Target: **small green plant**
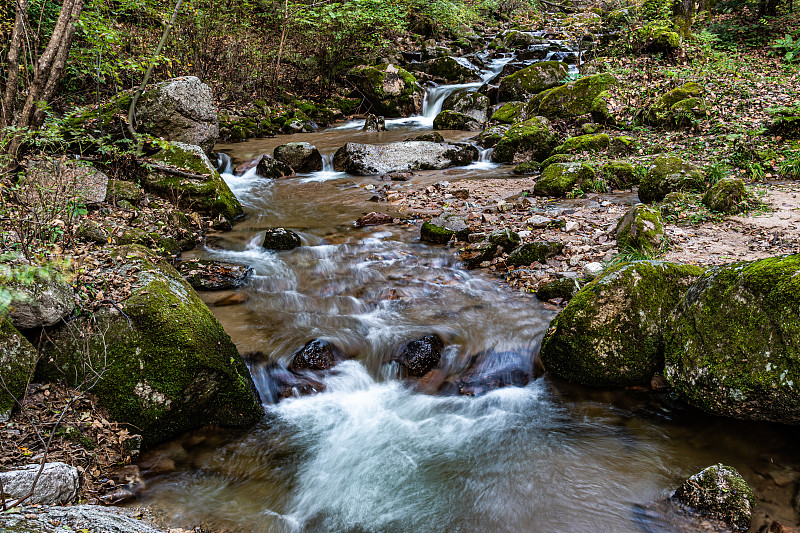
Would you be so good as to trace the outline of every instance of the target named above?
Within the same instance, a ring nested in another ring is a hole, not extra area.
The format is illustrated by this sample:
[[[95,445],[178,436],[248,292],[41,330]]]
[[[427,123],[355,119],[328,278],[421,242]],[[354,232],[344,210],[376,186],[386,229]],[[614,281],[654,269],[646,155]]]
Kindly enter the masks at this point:
[[[800,179],[800,151],[795,151],[780,164],[779,169],[779,174],[786,179]]]
[[[730,174],[730,168],[727,164],[720,162],[716,162],[708,165],[705,170],[706,174],[706,179],[709,186],[713,186],[722,179],[727,178]]]
[[[747,165],[745,169],[748,177],[751,181],[755,182],[759,182],[765,180],[765,172],[764,167],[761,162],[752,162]]]
[[[776,39],[772,47],[777,53],[782,54],[784,60],[790,63],[800,61],[800,29],[790,34],[786,34],[783,38]]]

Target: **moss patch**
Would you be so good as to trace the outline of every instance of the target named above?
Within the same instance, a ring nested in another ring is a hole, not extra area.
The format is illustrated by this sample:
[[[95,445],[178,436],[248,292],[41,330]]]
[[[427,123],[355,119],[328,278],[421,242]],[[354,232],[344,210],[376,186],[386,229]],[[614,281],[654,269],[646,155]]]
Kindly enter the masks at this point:
[[[503,105],[495,111],[490,120],[508,124],[512,124],[520,120],[524,119],[524,113],[525,103],[520,101],[512,101]]]
[[[651,254],[658,251],[664,237],[664,228],[661,212],[640,204],[631,208],[619,222],[616,229],[616,238],[620,249],[628,248]]]
[[[540,196],[564,197],[573,189],[580,186],[587,181],[594,179],[595,174],[594,171],[588,164],[574,162],[576,163],[555,163],[550,165],[543,171],[541,179],[537,181],[534,187],[534,194]]]
[[[604,133],[600,134],[588,134],[569,138],[559,146],[554,149],[552,154],[591,152],[597,152],[605,150],[610,146],[610,137]]]
[[[613,75],[606,73],[602,73],[586,77],[543,92],[531,99],[526,108],[528,115],[540,115],[550,118],[572,118],[591,113],[596,122],[604,122],[608,121],[607,109],[604,102],[595,102],[607,88],[617,83]]]
[[[712,211],[729,214],[737,213],[747,208],[747,201],[748,195],[743,180],[738,178],[724,178],[720,180],[706,192],[702,199],[702,203]]]
[[[695,166],[673,155],[664,155],[656,158],[647,170],[646,174],[639,187],[638,196],[643,203],[650,203],[663,200],[665,196],[671,192],[705,192],[704,174]]]
[[[756,500],[752,490],[735,468],[718,464],[707,468],[692,476],[679,487],[673,495],[674,499],[699,512],[704,516],[720,521],[735,531],[746,531],[750,529],[752,520],[752,513],[756,504]]]
[[[5,387],[0,387],[0,422],[6,421],[15,405],[15,399],[22,400],[26,390],[27,382],[35,367],[38,357],[37,349],[23,336],[16,329],[7,318],[0,318],[0,373]]]
[[[568,73],[568,64],[556,61],[546,61],[536,63],[504,78],[500,82],[499,93],[501,101],[526,100],[543,91],[560,85],[565,79]]]
[[[502,163],[516,163],[533,160],[540,161],[545,159],[557,142],[557,136],[553,133],[549,121],[542,117],[534,117],[513,125],[504,135],[496,145],[493,155],[493,160]]]
[[[548,258],[553,257],[559,254],[563,251],[563,244],[555,241],[540,242],[525,243],[514,250],[509,256],[507,260],[508,264],[516,266],[526,266],[536,262],[545,263]]]

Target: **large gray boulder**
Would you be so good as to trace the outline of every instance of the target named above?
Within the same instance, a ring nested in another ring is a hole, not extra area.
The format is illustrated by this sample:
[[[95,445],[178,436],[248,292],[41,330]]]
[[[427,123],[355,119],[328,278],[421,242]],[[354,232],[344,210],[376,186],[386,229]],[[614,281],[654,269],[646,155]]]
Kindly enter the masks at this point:
[[[286,164],[296,172],[301,172],[305,173],[323,170],[323,164],[322,157],[318,149],[312,144],[305,142],[293,142],[276,147],[273,152],[274,158]]]
[[[680,303],[667,330],[665,354],[666,363],[665,376],[677,392],[687,403],[711,413],[740,419],[763,420],[788,424],[800,424],[800,296],[800,254],[749,261],[713,268],[694,283]]]
[[[146,90],[139,99],[136,108],[137,130],[170,141],[176,141],[199,146],[207,153],[211,151],[219,133],[217,117],[217,109],[210,87],[193,76],[185,76],[166,81]]]
[[[406,141],[379,145],[349,143],[338,150],[334,157],[334,167],[336,171],[362,175],[377,175],[400,171],[441,169],[457,166],[465,166],[478,158],[478,150],[473,146],[457,143],[437,143],[425,141]]]
[[[19,507],[0,514],[0,531],[7,532],[64,533],[76,531],[98,533],[167,533],[167,529],[155,526],[140,518],[141,510],[116,507],[104,507],[96,505],[76,505],[67,507],[54,506]]]
[[[45,463],[41,475],[36,479],[40,468],[40,464],[30,464],[21,468],[0,473],[0,479],[6,499],[17,500],[28,495],[33,486],[33,495],[24,502],[29,505],[54,505],[70,503],[76,496],[79,485],[79,475],[76,468],[61,462]]]
[[[92,318],[80,317],[67,326],[50,333],[43,347],[43,356],[37,368],[37,377],[48,381],[63,380],[72,385],[97,382],[92,391],[115,420],[135,427],[149,445],[167,440],[181,433],[209,424],[237,427],[247,426],[259,420],[263,412],[249,372],[231,339],[192,288],[173,267],[142,246],[132,245],[119,248],[113,253],[111,271],[130,280],[131,296],[116,307],[97,311]]]
[[[36,348],[14,328],[10,321],[4,318],[0,322],[0,377],[5,386],[0,388],[0,422],[7,421],[15,404],[15,400],[21,400],[25,393],[27,383],[35,367],[38,356]]]
[[[99,170],[83,162],[58,159],[36,159],[25,161],[26,172],[21,175],[19,184],[23,200],[35,211],[55,203],[70,200],[78,204],[94,204],[103,202],[106,197],[109,180],[108,176]]]
[[[29,283],[14,285],[14,295],[10,303],[8,316],[16,328],[25,329],[52,326],[73,313],[75,306],[75,296],[72,287],[64,281],[56,279],[43,279],[39,278]]]
[[[466,93],[462,92],[457,92],[447,97],[442,105],[442,110],[449,110],[464,114],[471,117],[476,121],[482,124],[488,122],[491,103],[487,96],[477,93],[470,92]]]

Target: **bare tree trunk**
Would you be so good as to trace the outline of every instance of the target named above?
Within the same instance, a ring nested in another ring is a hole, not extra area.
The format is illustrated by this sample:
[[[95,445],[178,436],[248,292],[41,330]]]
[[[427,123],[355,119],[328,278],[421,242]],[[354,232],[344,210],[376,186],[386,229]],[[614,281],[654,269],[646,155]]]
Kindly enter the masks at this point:
[[[276,93],[278,84],[280,63],[285,40],[288,28],[289,11],[288,4],[288,0],[284,0],[284,18],[280,42],[274,70],[272,91],[274,95]]]
[[[16,16],[11,36],[9,52],[7,58],[8,77],[5,83],[5,89],[3,98],[1,111],[2,123],[0,127],[10,126],[13,120],[14,103],[16,98],[18,89],[20,49],[24,31],[25,17],[27,10],[28,0],[17,0]]]

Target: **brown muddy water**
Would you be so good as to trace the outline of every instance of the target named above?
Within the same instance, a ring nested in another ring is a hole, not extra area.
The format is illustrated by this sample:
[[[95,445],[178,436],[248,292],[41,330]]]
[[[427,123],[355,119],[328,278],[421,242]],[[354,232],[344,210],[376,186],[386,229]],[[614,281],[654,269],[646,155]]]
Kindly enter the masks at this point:
[[[214,531],[277,532],[652,532],[697,531],[700,526],[663,501],[684,478],[718,461],[736,467],[755,489],[759,500],[755,531],[768,516],[789,525],[798,523],[789,503],[800,466],[797,429],[775,425],[747,423],[711,417],[683,407],[668,396],[638,391],[601,391],[572,386],[545,375],[526,386],[499,389],[479,397],[428,395],[401,379],[390,358],[405,342],[435,331],[448,342],[441,367],[452,377],[463,371],[471,355],[487,350],[526,354],[531,363],[553,314],[533,297],[508,290],[484,273],[461,270],[450,249],[420,244],[415,226],[355,228],[352,222],[367,211],[382,210],[368,200],[384,182],[327,171],[280,181],[228,174],[224,176],[245,207],[249,217],[196,252],[196,256],[251,265],[256,273],[240,291],[246,303],[217,308],[218,292],[202,295],[242,352],[261,351],[268,362],[288,363],[293,352],[311,339],[324,338],[337,344],[354,359],[340,364],[325,379],[324,393],[267,404],[265,419],[249,432],[208,431],[193,433],[149,452],[141,463],[147,486],[136,503],[152,507],[173,527],[191,528],[202,523]],[[377,134],[344,129],[216,146],[238,165],[289,141],[311,141],[327,156],[347,142],[387,142],[404,139],[430,127],[425,123],[390,121],[390,131]],[[410,184],[508,176],[511,169],[484,162],[466,168],[417,173]],[[277,225],[299,232],[307,246],[274,254],[259,248],[264,229]],[[255,382],[268,402],[264,374],[253,368]],[[443,132],[451,141],[467,138],[465,132]]]

